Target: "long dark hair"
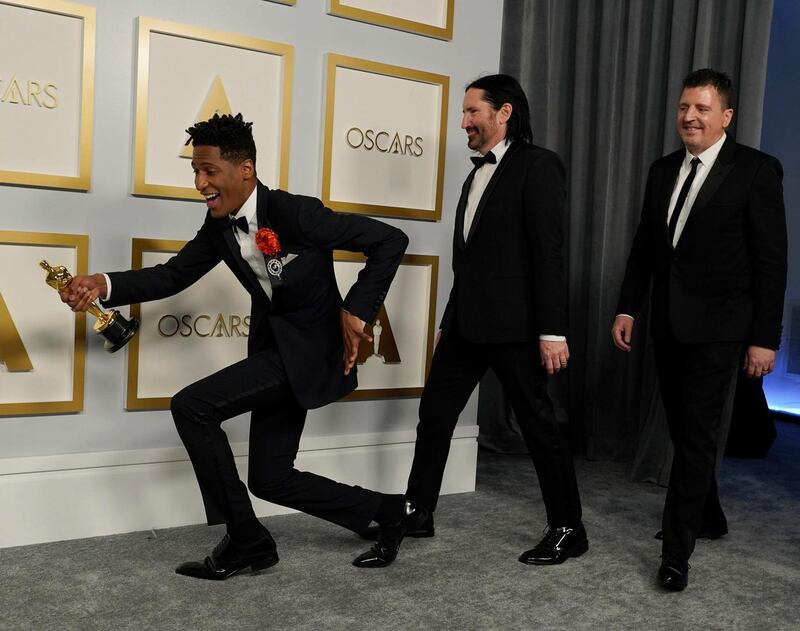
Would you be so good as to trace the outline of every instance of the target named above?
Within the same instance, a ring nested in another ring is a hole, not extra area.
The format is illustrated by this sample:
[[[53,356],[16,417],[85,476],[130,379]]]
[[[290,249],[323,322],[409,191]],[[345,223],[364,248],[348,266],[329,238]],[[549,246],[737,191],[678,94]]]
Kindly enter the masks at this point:
[[[467,86],[465,91],[472,88],[484,90],[483,100],[487,101],[495,110],[500,109],[504,103],[509,103],[512,108],[511,115],[507,123],[506,137],[509,141],[520,140],[528,143],[532,143],[532,132],[530,124],[530,111],[527,98],[522,88],[516,79],[508,75],[502,74],[482,76],[474,81]]]

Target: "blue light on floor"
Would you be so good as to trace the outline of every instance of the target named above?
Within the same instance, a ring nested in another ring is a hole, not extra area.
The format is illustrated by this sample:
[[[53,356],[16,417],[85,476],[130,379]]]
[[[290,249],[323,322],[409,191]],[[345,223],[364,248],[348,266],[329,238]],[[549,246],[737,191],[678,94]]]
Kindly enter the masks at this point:
[[[789,414],[800,416],[800,375],[796,375],[775,373],[764,379],[763,384],[763,388],[770,409]]]

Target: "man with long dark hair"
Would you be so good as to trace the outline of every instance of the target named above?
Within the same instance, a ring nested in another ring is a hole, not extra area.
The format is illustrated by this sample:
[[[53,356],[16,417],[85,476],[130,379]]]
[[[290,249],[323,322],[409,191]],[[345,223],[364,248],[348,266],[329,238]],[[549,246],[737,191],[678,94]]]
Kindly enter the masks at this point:
[[[339,399],[356,388],[355,364],[360,341],[371,341],[363,326],[375,319],[409,241],[402,231],[367,217],[332,212],[314,198],[269,189],[256,179],[256,149],[250,125],[239,116],[214,116],[188,129],[193,148],[192,166],[197,190],[204,196],[208,213],[197,235],[165,264],[139,270],[75,277],[61,296],[75,310],[84,310],[99,296],[107,307],[161,299],[183,291],[223,260],[252,298],[247,358],[184,388],[172,398],[171,409],[177,429],[190,457],[202,494],[209,524],[226,523],[227,535],[204,561],[183,563],[175,572],[199,578],[221,580],[246,569],[257,571],[278,563],[275,541],[255,515],[245,485],[240,481],[222,422],[244,413],[251,412],[248,485],[254,496],[319,517],[360,533],[374,520],[383,523],[402,509],[402,495],[385,495],[293,468],[307,411]],[[343,301],[338,289],[333,266],[334,248],[366,253],[366,265]]]
[[[452,436],[458,417],[484,372],[493,367],[510,400],[537,471],[547,517],[545,537],[518,559],[529,564],[559,564],[588,550],[588,541],[581,519],[581,504],[569,445],[557,421],[547,390],[547,378],[567,367],[569,352],[566,340],[567,319],[563,227],[566,196],[565,170],[557,154],[532,144],[528,102],[519,83],[507,74],[479,77],[465,89],[461,127],[466,131],[469,148],[479,153],[464,184],[457,209],[453,251],[454,284],[441,323],[440,334],[421,401],[415,453],[406,494],[406,506],[392,524],[378,528],[376,545],[353,561],[359,567],[384,567],[394,560],[405,535],[421,537],[434,535],[433,519]]]

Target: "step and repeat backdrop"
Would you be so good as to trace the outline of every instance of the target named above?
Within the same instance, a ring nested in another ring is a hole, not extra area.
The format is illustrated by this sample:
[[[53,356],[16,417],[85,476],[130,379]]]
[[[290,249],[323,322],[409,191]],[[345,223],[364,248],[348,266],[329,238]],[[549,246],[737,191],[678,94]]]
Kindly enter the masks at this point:
[[[242,113],[253,125],[260,181],[272,188],[288,189],[295,57],[295,45],[144,16],[136,18],[135,50],[130,51],[134,71],[133,148],[119,147],[132,153],[131,188],[116,193],[152,198],[201,200],[194,186],[186,127],[216,114]],[[450,77],[425,70],[330,53],[323,59],[325,94],[319,113],[325,124],[320,144],[321,200],[333,210],[413,221],[439,221],[442,213]],[[0,186],[92,192],[92,155],[93,105],[105,90],[95,82],[97,10],[92,6],[58,0],[0,0]],[[89,235],[0,230],[0,416],[72,413],[83,410],[87,336],[102,332],[103,314],[77,315],[61,304],[55,289],[70,276],[94,271],[89,260]],[[140,325],[118,370],[126,370],[125,410],[168,409],[170,397],[182,387],[244,357],[249,326],[249,296],[222,264],[187,290],[168,299],[130,307]],[[359,387],[350,400],[418,396],[423,386],[433,349],[439,256],[416,251],[412,243],[376,321],[367,328],[375,340],[359,353]],[[454,0],[328,0],[330,20],[343,18],[448,41],[453,37]],[[183,241],[151,237],[133,236],[128,244],[132,269],[164,263],[184,245]],[[352,253],[335,252],[335,271],[343,295],[354,281],[365,259]],[[271,0],[292,7],[294,0]]]

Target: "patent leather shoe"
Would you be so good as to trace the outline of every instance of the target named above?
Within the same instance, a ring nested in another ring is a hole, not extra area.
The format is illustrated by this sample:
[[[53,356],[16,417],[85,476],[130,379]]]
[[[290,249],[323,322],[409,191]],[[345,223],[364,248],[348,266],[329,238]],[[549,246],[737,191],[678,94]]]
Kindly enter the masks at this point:
[[[431,514],[423,508],[406,499],[402,515],[398,521],[390,525],[379,525],[379,533],[377,541],[371,548],[354,559],[352,563],[355,567],[365,568],[386,567],[395,560],[401,543],[406,533],[419,530]]]
[[[581,523],[577,528],[565,527],[552,527],[548,525],[545,529],[545,536],[534,548],[523,553],[519,556],[519,562],[536,565],[553,565],[563,563],[567,558],[580,556],[588,550],[588,538],[584,527]]]
[[[658,580],[662,587],[671,591],[681,591],[685,589],[688,583],[688,572],[690,567],[688,563],[677,555],[672,554],[668,554],[663,557],[658,573]]]
[[[416,529],[410,530],[405,533],[404,537],[417,538],[426,538],[435,536],[435,530],[433,516],[431,512],[425,521]],[[380,526],[370,526],[364,531],[360,533],[360,538],[371,541],[377,541],[380,533]]]
[[[175,573],[207,580],[224,580],[247,569],[254,573],[276,564],[279,560],[274,540],[269,534],[256,544],[245,546],[238,545],[226,534],[209,556],[200,562],[196,561],[186,562],[177,567]]]

